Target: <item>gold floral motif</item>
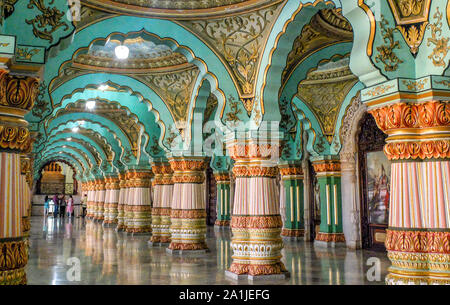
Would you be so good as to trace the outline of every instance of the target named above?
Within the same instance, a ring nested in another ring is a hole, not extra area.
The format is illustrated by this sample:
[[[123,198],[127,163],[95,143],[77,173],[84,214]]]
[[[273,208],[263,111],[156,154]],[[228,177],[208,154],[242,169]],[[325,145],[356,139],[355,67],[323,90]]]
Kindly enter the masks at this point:
[[[42,14],[36,16],[32,19],[25,20],[27,24],[31,24],[33,27],[33,34],[37,37],[42,39],[47,40],[51,43],[53,42],[53,33],[61,27],[64,27],[64,31],[68,30],[69,26],[66,22],[62,21],[65,14],[59,10],[55,7],[46,7],[43,0],[29,0],[29,4],[27,6],[28,9],[33,9],[35,5],[36,7]],[[53,4],[55,0],[50,0],[49,5]],[[50,29],[46,28],[50,26]]]
[[[277,177],[279,171],[277,167],[272,167],[252,166],[234,166],[233,169],[233,174],[237,177],[268,177],[272,178]]]
[[[340,161],[334,160],[325,160],[321,161],[316,161],[312,164],[316,173],[323,172],[340,172],[341,170],[341,165]]]
[[[238,116],[242,111],[241,110],[239,107],[239,105],[238,101],[236,101],[234,97],[230,95],[229,99],[228,97],[228,102],[230,109],[230,111],[226,113],[226,117],[225,121],[227,122],[231,122],[234,125],[241,121]]]
[[[282,231],[281,236],[290,237],[303,237],[305,233],[304,230],[305,229],[291,229],[283,228]]]
[[[384,148],[384,152],[389,160],[397,160],[418,159],[446,158],[450,158],[450,140],[436,140],[432,141],[423,141],[399,142],[387,143]]]
[[[249,229],[260,229],[281,228],[282,226],[282,220],[280,215],[276,215],[270,216],[271,215],[259,216],[243,216],[233,215],[231,219],[231,227],[234,229],[240,229],[244,228]]]
[[[17,47],[16,59],[21,60],[27,61],[31,61],[33,56],[39,53],[40,51],[40,49],[28,49]]]
[[[206,218],[206,211],[204,210],[187,210],[171,209],[171,215],[170,213],[171,218],[186,219],[201,219]]]
[[[3,284],[11,285],[12,284],[26,284],[26,276],[24,270],[28,262],[28,243],[25,239],[19,240],[9,240],[0,240],[0,285]]]
[[[8,149],[25,151],[29,151],[31,148],[31,141],[30,134],[28,129],[24,127],[20,127],[4,125],[0,125],[0,147],[4,149]]]
[[[15,7],[14,7],[18,0],[4,0],[0,5],[0,25],[3,25],[3,20],[10,16],[11,16],[15,9]]]
[[[319,241],[328,242],[345,242],[345,237],[343,233],[326,233],[318,232],[316,235],[315,240]]]
[[[397,29],[402,35],[409,46],[412,54],[416,54],[421,43],[428,23],[429,7],[430,9],[431,0],[389,0],[389,4],[393,13],[397,25]]]
[[[448,232],[429,231],[419,230],[412,231],[404,230],[392,230],[388,229],[386,233],[385,247],[389,251],[412,252],[417,253],[421,252],[424,253],[435,253],[450,254],[450,233]]]
[[[298,88],[297,95],[301,101],[305,102],[316,115],[320,124],[324,135],[329,143],[331,143],[335,133],[336,122],[338,117],[340,108],[346,97],[358,80],[351,72],[348,65],[341,69],[334,69],[320,76],[320,80],[315,80],[314,77],[318,72],[313,71],[308,74],[307,78],[299,83]],[[337,72],[349,72],[342,78],[340,73],[334,73]]]
[[[424,79],[422,80],[402,80],[402,83],[406,86],[408,90],[413,91],[419,91],[424,89],[426,84],[428,83],[428,79]]]
[[[395,85],[379,85],[373,88],[372,88],[364,93],[363,96],[371,97],[375,97],[381,95],[385,93],[389,90],[395,87],[393,86]]]
[[[437,7],[436,12],[433,17],[435,18],[435,23],[430,24],[432,38],[428,38],[427,46],[435,45],[435,46],[432,52],[427,58],[432,59],[434,66],[441,67],[446,67],[445,59],[447,55],[450,48],[448,44],[450,37],[441,37],[442,33],[442,24],[443,14],[439,11],[439,7]]]
[[[8,74],[4,71],[2,71],[0,77],[0,105],[21,109],[29,111],[33,106],[35,100],[38,93],[38,82],[36,78],[30,77],[26,77],[16,76]]]
[[[394,41],[394,34],[395,28],[389,28],[389,22],[385,18],[383,14],[381,16],[381,20],[380,24],[381,32],[383,36],[383,40],[385,44],[380,46],[376,48],[379,53],[375,58],[376,63],[382,62],[384,65],[384,70],[388,72],[392,72],[398,70],[398,65],[404,62],[398,58],[394,51],[396,49],[400,49],[399,41]]]
[[[195,83],[200,71],[195,65],[185,70],[172,73],[154,74],[149,74],[141,76],[134,76],[142,80],[147,84],[158,94],[163,97],[163,100],[168,107],[171,113],[177,128],[185,128],[186,120],[187,122],[188,109]]]
[[[241,96],[246,99],[254,97],[254,89],[258,64],[263,43],[277,15],[278,5],[277,5],[243,14],[219,19],[185,21],[181,23],[198,34],[201,37],[215,50],[222,56],[232,73],[233,78],[237,81],[237,86]]]

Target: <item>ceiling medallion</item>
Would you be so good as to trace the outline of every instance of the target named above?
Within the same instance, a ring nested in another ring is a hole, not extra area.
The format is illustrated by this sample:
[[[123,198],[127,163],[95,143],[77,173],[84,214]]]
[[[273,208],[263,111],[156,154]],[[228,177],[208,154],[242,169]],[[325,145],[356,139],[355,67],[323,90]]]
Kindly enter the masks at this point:
[[[428,23],[431,0],[389,0],[388,2],[396,21],[397,27],[396,27],[402,35],[409,46],[411,53],[415,56],[423,39],[426,27]]]

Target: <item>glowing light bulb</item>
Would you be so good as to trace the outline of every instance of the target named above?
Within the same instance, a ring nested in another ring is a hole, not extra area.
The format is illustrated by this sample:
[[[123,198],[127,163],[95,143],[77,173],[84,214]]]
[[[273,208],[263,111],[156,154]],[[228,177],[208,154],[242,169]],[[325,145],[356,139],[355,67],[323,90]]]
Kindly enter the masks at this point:
[[[101,85],[98,87],[98,91],[99,90],[103,91],[108,89],[108,85]]]
[[[79,127],[75,126],[77,127],[73,127],[72,130],[75,134],[76,133],[79,131]]]
[[[121,45],[122,46],[117,46],[115,49],[115,54],[118,59],[127,59],[129,55],[129,48],[125,46]]]
[[[87,101],[86,106],[86,107],[88,110],[92,110],[94,109],[96,105],[96,101],[92,100],[89,101]]]

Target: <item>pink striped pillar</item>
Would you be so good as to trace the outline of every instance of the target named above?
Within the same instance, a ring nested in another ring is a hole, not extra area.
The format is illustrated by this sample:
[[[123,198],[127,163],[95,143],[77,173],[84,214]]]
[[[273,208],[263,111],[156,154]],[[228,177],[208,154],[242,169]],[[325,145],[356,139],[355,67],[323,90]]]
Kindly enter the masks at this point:
[[[126,232],[131,233],[148,234],[152,232],[151,225],[151,184],[152,172],[150,171],[139,170],[131,172],[132,181],[130,185],[130,191],[128,195],[127,215]]]
[[[96,186],[97,194],[96,192],[95,202],[96,210],[94,218],[97,221],[103,222],[104,218],[104,207],[106,191],[105,188],[105,180],[103,179],[97,179],[96,182]]]
[[[171,242],[168,248],[168,252],[172,253],[177,252],[182,253],[188,251],[198,251],[205,252],[207,249],[206,240],[206,205],[204,195],[203,183],[205,178],[204,172],[206,168],[207,164],[204,158],[186,158],[174,158],[170,160],[171,167],[174,173],[172,178],[174,183],[172,204],[171,211],[171,224],[170,228],[171,238]]]
[[[125,210],[127,191],[127,186],[126,173],[119,173],[119,181],[120,179],[119,186],[120,190],[119,191],[118,205],[117,226],[116,231],[121,231],[125,229]]]
[[[391,170],[389,213],[389,224],[385,244],[392,264],[385,282],[389,284],[450,284],[450,105],[448,101],[435,100],[442,92],[433,92],[417,101],[413,99],[407,102],[385,99],[370,101],[369,111],[374,117],[380,129],[388,135],[384,149],[386,156],[392,161]]]
[[[161,244],[170,243],[170,220],[171,204],[173,193],[172,170],[169,163],[154,163],[152,166],[152,170],[155,176],[152,182],[153,190],[152,224],[152,236],[150,240],[150,244]]]
[[[231,247],[233,251],[233,261],[226,275],[235,279],[246,277],[250,279],[255,279],[259,276],[269,276],[282,279],[286,278],[289,274],[281,261],[283,244],[280,234],[282,229],[282,222],[279,205],[279,189],[276,178],[278,174],[277,165],[280,147],[277,140],[266,144],[262,141],[247,139],[243,141],[232,139],[227,141],[227,147],[229,154],[235,161],[233,173],[236,178],[233,210],[231,219],[232,237]]]
[[[104,218],[103,225],[106,226],[117,224],[118,209],[118,205],[120,188],[120,179],[114,176],[109,177],[105,178],[105,187],[106,191],[105,195],[104,214]]]

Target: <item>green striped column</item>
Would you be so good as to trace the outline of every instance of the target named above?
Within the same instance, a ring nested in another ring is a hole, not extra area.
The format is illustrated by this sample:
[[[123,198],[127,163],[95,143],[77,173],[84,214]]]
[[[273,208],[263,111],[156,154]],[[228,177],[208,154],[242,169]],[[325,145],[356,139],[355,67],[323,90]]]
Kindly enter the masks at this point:
[[[215,177],[217,184],[217,203],[216,201],[217,218],[215,223],[215,227],[223,228],[225,227],[229,227],[230,223],[231,216],[230,197],[230,178],[228,172],[219,172],[215,173]]]
[[[281,235],[286,239],[298,240],[304,236],[304,196],[303,173],[301,166],[283,165],[279,165],[280,172],[285,191],[285,220]]]
[[[324,160],[312,162],[316,173],[320,189],[321,224],[319,232],[316,234],[315,243],[325,245],[332,247],[345,244],[345,238],[343,233],[342,212],[341,187],[341,181],[340,162],[335,160]]]

